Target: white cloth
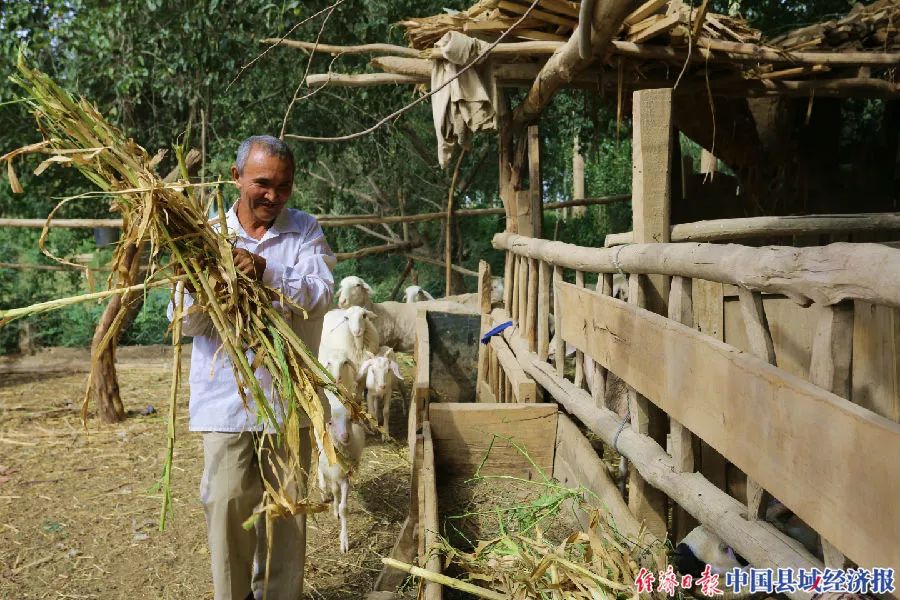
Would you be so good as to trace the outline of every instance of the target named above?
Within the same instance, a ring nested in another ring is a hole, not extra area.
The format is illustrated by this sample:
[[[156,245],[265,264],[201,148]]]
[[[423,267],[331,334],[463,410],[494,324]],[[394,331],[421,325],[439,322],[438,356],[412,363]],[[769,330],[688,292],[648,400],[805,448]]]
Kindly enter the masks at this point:
[[[482,64],[468,70],[432,96],[432,110],[438,145],[438,155],[440,166],[445,167],[451,156],[454,145],[458,143],[468,150],[474,132],[496,129],[496,115],[493,88],[486,76],[489,69]],[[467,36],[459,32],[449,31],[435,45],[445,60],[434,60],[431,73],[431,91],[435,90],[457,75],[462,68],[489,47],[487,43]]]
[[[289,308],[284,308],[285,317],[293,329],[313,353],[317,352],[321,335],[323,317],[332,299],[334,286],[332,272],[336,259],[316,219],[307,213],[294,209],[285,208],[262,238],[256,240],[243,231],[233,205],[225,217],[229,233],[236,234],[235,247],[245,249],[266,259],[266,266],[262,279],[265,284],[278,290],[297,305],[308,311],[309,319]],[[194,431],[240,432],[261,430],[252,402],[249,411],[244,405],[238,391],[230,359],[225,351],[219,351],[221,343],[208,315],[201,311],[194,311],[183,318],[183,335],[193,337],[190,378],[189,429]],[[273,388],[271,376],[266,369],[260,368],[255,372],[267,398],[271,401]],[[185,292],[184,311],[193,305],[193,298]],[[171,322],[174,307],[170,302],[167,313]],[[302,415],[302,424],[309,427],[309,421]]]

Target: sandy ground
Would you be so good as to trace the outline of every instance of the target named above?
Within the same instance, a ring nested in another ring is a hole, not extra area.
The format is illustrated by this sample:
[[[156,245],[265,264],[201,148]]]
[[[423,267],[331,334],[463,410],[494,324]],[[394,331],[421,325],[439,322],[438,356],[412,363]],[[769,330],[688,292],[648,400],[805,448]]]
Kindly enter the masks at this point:
[[[165,351],[155,348],[144,352],[130,350],[120,357],[120,384],[129,419],[120,425],[104,426],[91,417],[86,430],[80,423],[80,405],[86,375],[32,361],[18,372],[0,374],[0,598],[124,598],[212,598],[203,511],[197,496],[202,467],[201,436],[187,431],[187,385],[180,391],[173,489],[175,513],[163,533],[158,530],[161,495],[153,489],[161,474],[166,432],[165,416],[170,380]],[[408,506],[408,458],[401,444],[383,443],[371,437],[350,498],[350,553],[338,553],[337,521],[328,513],[311,517],[309,524],[306,598],[319,599],[359,598],[370,588],[381,567],[380,557],[389,553]],[[399,425],[394,434],[403,439],[404,407],[396,394],[392,422]],[[53,357],[56,362],[79,357],[62,351]],[[151,415],[139,414],[150,405],[158,411]],[[401,356],[405,372],[409,372],[411,363]],[[398,394],[408,399],[408,384]],[[182,380],[188,378],[185,362]]]

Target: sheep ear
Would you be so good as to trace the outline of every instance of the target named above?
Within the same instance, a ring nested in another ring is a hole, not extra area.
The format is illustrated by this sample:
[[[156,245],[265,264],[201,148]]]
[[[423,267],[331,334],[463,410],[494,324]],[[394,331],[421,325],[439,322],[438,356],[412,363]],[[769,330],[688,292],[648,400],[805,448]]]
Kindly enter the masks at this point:
[[[390,363],[390,367],[392,371],[399,380],[403,380],[403,377],[400,371],[400,369],[398,363],[392,360]]]
[[[360,380],[366,377],[369,368],[373,362],[373,358],[369,358],[365,360],[360,366],[357,375],[357,380]]]
[[[372,292],[372,290],[371,286],[364,281],[362,281],[361,284],[367,292]]]
[[[393,349],[389,346],[381,346],[378,355],[388,358],[392,358],[394,354]]]
[[[376,315],[374,312],[367,309],[363,309],[366,317],[371,319],[372,318],[376,317]]]

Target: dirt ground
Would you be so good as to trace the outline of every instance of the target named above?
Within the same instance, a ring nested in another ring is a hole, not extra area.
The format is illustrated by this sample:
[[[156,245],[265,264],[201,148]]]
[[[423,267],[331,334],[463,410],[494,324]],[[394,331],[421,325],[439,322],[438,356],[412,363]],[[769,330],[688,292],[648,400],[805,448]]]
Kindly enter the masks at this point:
[[[0,374],[0,598],[202,599],[212,597],[204,519],[198,495],[202,464],[201,436],[187,431],[187,384],[181,388],[173,485],[174,514],[163,533],[158,530],[161,495],[153,489],[161,474],[166,435],[166,415],[170,376],[165,350],[150,348],[144,352],[130,349],[120,357],[120,384],[129,419],[120,425],[104,426],[91,417],[86,431],[80,423],[80,406],[86,375],[57,367],[78,353],[56,352],[52,361],[17,363],[18,372]],[[310,517],[307,545],[306,599],[362,598],[381,569],[380,557],[389,554],[408,507],[409,463],[404,446],[370,437],[360,473],[356,476],[350,500],[350,553],[339,554],[337,521],[328,513]],[[393,420],[395,435],[402,440],[405,406],[398,398],[408,399],[408,383],[395,395]],[[410,373],[411,360],[399,357],[405,374]],[[187,381],[187,361],[183,362],[182,377]],[[152,405],[157,412],[141,415]]]

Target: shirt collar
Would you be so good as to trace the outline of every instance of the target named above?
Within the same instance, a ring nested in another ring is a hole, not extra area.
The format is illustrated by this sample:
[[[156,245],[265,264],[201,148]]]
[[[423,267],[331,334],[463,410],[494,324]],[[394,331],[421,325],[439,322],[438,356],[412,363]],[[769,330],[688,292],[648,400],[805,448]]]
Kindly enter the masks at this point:
[[[291,232],[296,233],[302,233],[295,221],[289,214],[289,210],[286,206],[281,212],[262,238],[257,241],[262,241],[282,234]],[[236,211],[237,201],[235,201],[226,214],[226,221],[229,231],[233,231],[242,237],[249,240],[252,239],[246,232],[240,223]]]

